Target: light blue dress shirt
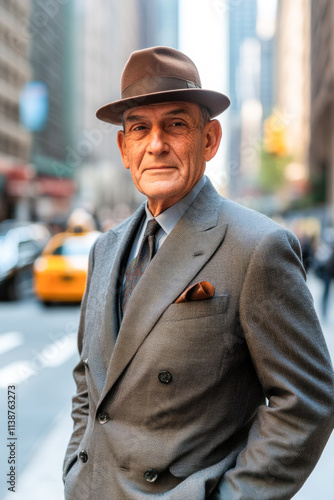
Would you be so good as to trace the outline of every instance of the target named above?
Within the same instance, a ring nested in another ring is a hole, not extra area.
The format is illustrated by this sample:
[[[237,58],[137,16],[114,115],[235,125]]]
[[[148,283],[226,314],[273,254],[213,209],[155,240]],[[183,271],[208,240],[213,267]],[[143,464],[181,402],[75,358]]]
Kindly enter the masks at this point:
[[[161,227],[155,237],[155,253],[159,249],[169,234],[200,192],[206,182],[206,177],[204,174],[186,196],[160,214],[155,218],[159,223]],[[148,221],[154,218],[151,213],[148,208],[148,204],[146,201],[145,212],[146,210],[146,215],[139,229],[135,238],[129,255],[128,264],[135,258],[139,251],[141,243]]]

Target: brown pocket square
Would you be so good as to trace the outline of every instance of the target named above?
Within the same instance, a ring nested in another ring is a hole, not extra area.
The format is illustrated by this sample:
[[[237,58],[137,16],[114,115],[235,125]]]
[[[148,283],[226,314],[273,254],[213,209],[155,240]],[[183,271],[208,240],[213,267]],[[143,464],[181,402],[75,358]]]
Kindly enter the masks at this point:
[[[201,281],[186,289],[175,301],[176,304],[186,302],[202,300],[208,299],[214,296],[215,290],[212,284],[207,281]]]

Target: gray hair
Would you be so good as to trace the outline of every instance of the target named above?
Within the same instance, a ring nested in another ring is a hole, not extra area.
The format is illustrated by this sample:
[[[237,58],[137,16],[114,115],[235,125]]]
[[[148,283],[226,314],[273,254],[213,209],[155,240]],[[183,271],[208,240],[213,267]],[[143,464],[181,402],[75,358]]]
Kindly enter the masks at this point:
[[[209,111],[205,106],[201,105],[199,105],[200,111],[200,121],[201,129],[203,130],[204,127],[211,119]]]

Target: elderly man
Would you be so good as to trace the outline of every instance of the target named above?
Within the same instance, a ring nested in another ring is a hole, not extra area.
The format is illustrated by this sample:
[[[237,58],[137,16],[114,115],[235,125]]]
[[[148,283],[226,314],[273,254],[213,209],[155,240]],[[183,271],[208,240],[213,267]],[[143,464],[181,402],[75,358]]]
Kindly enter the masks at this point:
[[[216,154],[221,138],[221,126],[214,118],[228,107],[229,99],[221,93],[202,89],[195,63],[179,51],[165,47],[154,47],[132,53],[122,74],[122,100],[104,105],[96,112],[99,119],[124,126],[118,134],[118,143],[125,168],[129,169],[136,187],[148,199],[129,219],[100,237],[91,252],[87,285],[82,307],[79,335],[80,361],[74,371],[77,393],[73,400],[74,429],[64,462],[65,500],[147,500],[154,498],[165,500],[289,500],[302,485],[315,465],[332,429],[334,392],[333,373],[329,356],[305,280],[298,242],[292,234],[264,216],[221,197],[204,174],[206,163]]]

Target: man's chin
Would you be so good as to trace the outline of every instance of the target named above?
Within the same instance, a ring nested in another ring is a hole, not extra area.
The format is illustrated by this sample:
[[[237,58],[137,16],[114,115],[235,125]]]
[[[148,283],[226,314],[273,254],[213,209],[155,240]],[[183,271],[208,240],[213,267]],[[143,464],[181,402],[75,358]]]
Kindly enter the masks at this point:
[[[153,168],[145,170],[142,175],[142,182],[150,183],[155,182],[169,182],[176,181],[179,177],[179,173],[176,168],[168,167],[161,167],[159,168]]]
[[[142,180],[140,184],[141,191],[148,196],[152,196],[160,198],[168,197],[172,196],[182,189],[182,183],[180,183],[180,176],[164,175],[159,175],[151,175]]]
[[[164,210],[173,204],[177,203],[184,195],[184,189],[178,189],[178,186],[174,184],[161,181],[156,181],[148,186],[142,187],[141,192],[148,198],[149,206],[152,205],[156,206],[157,205],[161,206]]]

